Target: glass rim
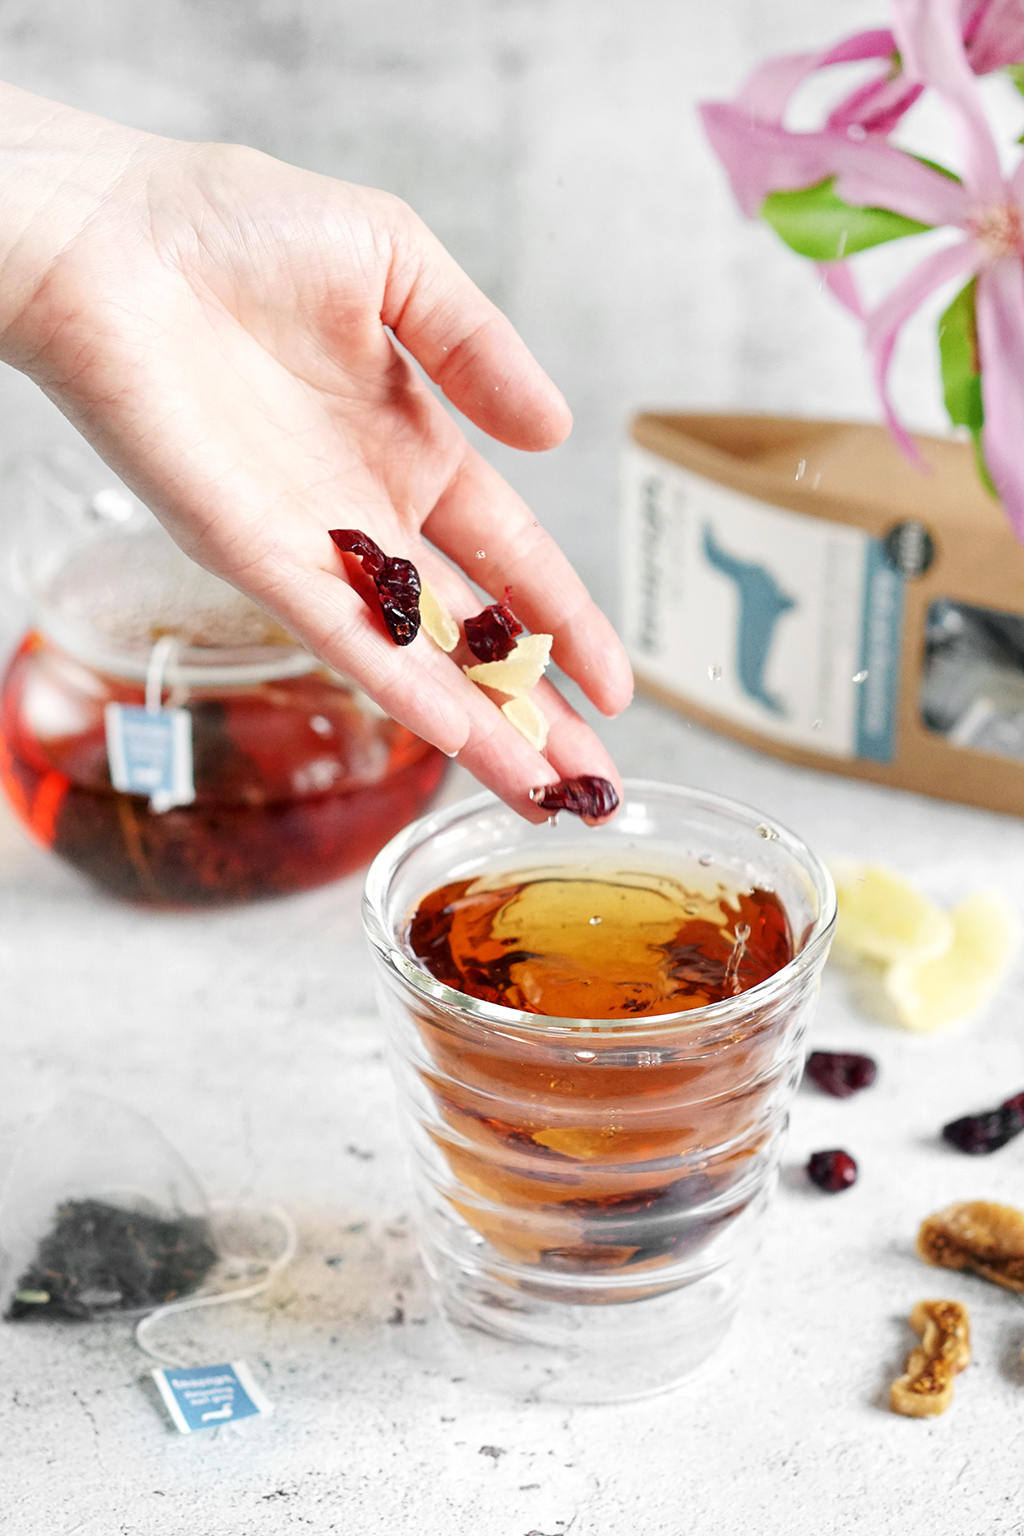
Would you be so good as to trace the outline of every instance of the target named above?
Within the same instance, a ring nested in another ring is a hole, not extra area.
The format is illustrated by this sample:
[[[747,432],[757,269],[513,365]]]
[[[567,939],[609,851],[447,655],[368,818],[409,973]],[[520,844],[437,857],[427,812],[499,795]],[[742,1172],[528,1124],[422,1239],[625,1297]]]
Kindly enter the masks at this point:
[[[770,825],[775,838],[810,878],[819,902],[819,911],[798,954],[768,978],[732,998],[674,1013],[639,1015],[626,1019],[559,1017],[517,1010],[465,994],[438,980],[399,949],[386,921],[386,905],[393,879],[405,859],[434,836],[462,820],[468,821],[496,805],[510,810],[498,796],[486,790],[417,819],[395,836],[375,857],[366,875],[362,904],[364,932],[388,972],[428,1001],[469,1017],[480,1024],[526,1032],[540,1037],[588,1031],[627,1034],[631,1038],[730,1023],[739,1015],[768,1006],[814,969],[831,940],[838,912],[834,881],[826,865],[794,832],[739,801],[709,791],[652,780],[629,778],[622,781],[626,796],[655,793],[743,821],[756,836],[761,825]]]

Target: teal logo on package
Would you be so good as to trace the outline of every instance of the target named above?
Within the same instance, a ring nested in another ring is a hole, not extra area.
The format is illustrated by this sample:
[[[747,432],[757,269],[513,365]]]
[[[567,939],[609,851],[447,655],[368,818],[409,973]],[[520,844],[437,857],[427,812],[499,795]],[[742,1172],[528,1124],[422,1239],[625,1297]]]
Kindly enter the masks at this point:
[[[191,717],[185,708],[166,709],[110,703],[104,710],[108,759],[113,786],[120,792],[148,796],[152,810],[160,812],[177,805],[190,804],[194,799]]]
[[[157,1368],[151,1373],[177,1430],[185,1434],[254,1416],[270,1414],[274,1409],[257,1386],[244,1360],[225,1364],[191,1368]]]

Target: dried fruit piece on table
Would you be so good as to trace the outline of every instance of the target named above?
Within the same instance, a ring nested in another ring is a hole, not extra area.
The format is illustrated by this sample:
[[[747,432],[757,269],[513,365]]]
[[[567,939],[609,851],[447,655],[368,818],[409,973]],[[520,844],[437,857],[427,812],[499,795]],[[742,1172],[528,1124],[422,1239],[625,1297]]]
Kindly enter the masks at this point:
[[[936,906],[906,880],[885,866],[837,862],[833,867],[838,899],[836,944],[862,957],[889,962],[903,960],[924,961],[943,954],[953,939],[953,924],[949,915]]]
[[[806,1169],[808,1176],[815,1185],[826,1193],[836,1193],[852,1186],[857,1179],[857,1165],[853,1158],[840,1148],[816,1152],[810,1156]]]
[[[910,1417],[929,1417],[945,1412],[952,1400],[955,1378],[971,1361],[969,1320],[966,1308],[956,1301],[931,1300],[919,1302],[910,1314],[910,1325],[923,1341],[908,1356],[904,1374],[891,1384],[890,1403],[894,1411]]]
[[[504,601],[488,606],[479,614],[464,621],[464,628],[467,645],[474,656],[482,663],[497,662],[506,659],[514,649],[516,638],[523,633],[523,626],[514,615],[509,606],[512,589],[506,586]]]
[[[986,1001],[999,983],[1016,943],[1016,923],[1008,903],[992,892],[978,892],[959,903],[952,911],[953,939],[947,950],[941,956],[925,962],[902,961],[889,966],[882,979],[883,988],[900,1024],[909,1029],[924,1032],[966,1016]]]
[[[994,1110],[965,1116],[943,1126],[942,1137],[959,1150],[970,1155],[985,1155],[1000,1149],[1024,1129],[1024,1105],[1018,1102],[1024,1095],[1020,1095]]]
[[[418,632],[421,620],[420,609],[421,582],[415,566],[405,558],[387,556],[369,536],[357,529],[335,529],[329,531],[331,539],[340,550],[356,555],[361,561],[364,569],[373,580],[377,590],[385,623],[393,641],[401,646],[410,644]]]
[[[877,1074],[877,1068],[874,1060],[868,1056],[854,1053],[815,1051],[808,1056],[805,1067],[806,1073],[822,1091],[834,1097],[845,1098],[873,1084]]]
[[[532,634],[518,639],[512,651],[504,660],[479,664],[464,668],[466,675],[474,682],[514,697],[521,697],[529,693],[539,681],[549,663],[552,637],[544,634]]]
[[[422,626],[427,634],[442,651],[450,653],[459,642],[459,631],[457,623],[425,578],[421,577],[421,588],[419,602],[419,608]]]
[[[916,1244],[918,1255],[931,1264],[956,1270],[966,1269],[1016,1292],[1024,1293],[1024,1214],[1014,1207],[986,1201],[955,1203],[927,1218],[921,1225]]]
[[[549,721],[530,696],[511,699],[501,706],[502,712],[510,722],[538,751],[543,752],[546,745],[549,729]]]
[[[600,820],[610,815],[618,807],[619,799],[616,791],[610,782],[598,776],[582,776],[539,787],[530,792],[530,798],[539,808],[554,813],[562,809],[587,819]]]

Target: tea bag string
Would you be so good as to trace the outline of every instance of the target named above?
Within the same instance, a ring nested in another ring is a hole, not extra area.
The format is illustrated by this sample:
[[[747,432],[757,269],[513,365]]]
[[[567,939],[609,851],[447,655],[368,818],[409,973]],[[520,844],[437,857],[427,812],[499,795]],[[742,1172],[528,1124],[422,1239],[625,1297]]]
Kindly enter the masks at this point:
[[[272,1217],[280,1226],[284,1235],[282,1250],[266,1267],[259,1280],[249,1285],[223,1291],[198,1295],[160,1306],[139,1320],[135,1330],[135,1342],[145,1354],[161,1364],[187,1369],[189,1363],[157,1349],[146,1341],[151,1329],[168,1316],[196,1309],[251,1299],[267,1289],[275,1277],[291,1264],[297,1251],[298,1237],[294,1222],[288,1212],[279,1205],[259,1206],[247,1205],[225,1200],[210,1201],[211,1207],[223,1210],[240,1211],[247,1210]]]
[[[166,674],[176,658],[180,643],[174,636],[166,635],[156,641],[151,651],[147,667],[145,686],[145,707],[148,714],[158,714],[161,708]]]

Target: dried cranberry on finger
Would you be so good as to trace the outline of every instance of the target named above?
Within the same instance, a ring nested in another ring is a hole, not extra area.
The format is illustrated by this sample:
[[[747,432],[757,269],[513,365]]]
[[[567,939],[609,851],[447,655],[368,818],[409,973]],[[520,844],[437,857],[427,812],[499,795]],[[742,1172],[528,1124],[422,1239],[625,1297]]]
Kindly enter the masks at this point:
[[[840,1148],[812,1153],[806,1168],[808,1176],[815,1185],[826,1193],[837,1193],[853,1185],[857,1177],[857,1166],[853,1158]]]
[[[473,656],[482,662],[500,661],[506,659],[514,649],[516,638],[523,633],[523,626],[516,618],[508,605],[512,594],[512,589],[506,586],[504,601],[488,606],[479,615],[464,620],[464,628],[467,644]]]
[[[824,1092],[834,1097],[845,1098],[869,1086],[875,1081],[877,1070],[876,1062],[868,1056],[852,1053],[813,1051],[807,1058],[805,1069],[808,1076]]]
[[[421,582],[415,566],[405,558],[387,556],[369,536],[357,529],[330,529],[330,537],[340,550],[357,556],[375,583],[385,623],[393,641],[401,647],[410,644],[419,631]]]
[[[619,798],[612,784],[606,779],[595,776],[582,776],[578,778],[562,780],[555,784],[542,786],[530,792],[530,798],[539,808],[553,813],[562,809],[585,818],[602,819],[610,815],[619,806]]]

